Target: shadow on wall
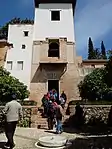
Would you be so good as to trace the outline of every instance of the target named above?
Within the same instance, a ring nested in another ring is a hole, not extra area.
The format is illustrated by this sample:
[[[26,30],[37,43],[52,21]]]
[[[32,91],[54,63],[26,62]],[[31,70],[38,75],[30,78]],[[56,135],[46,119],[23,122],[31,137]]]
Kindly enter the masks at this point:
[[[103,121],[102,117],[97,117],[96,114],[94,116],[90,115],[89,119],[87,122],[86,111],[84,112],[82,107],[79,106],[81,105],[77,105],[76,108],[74,105],[75,113],[76,114],[70,115],[70,116],[64,123],[64,132],[70,133],[74,133],[81,134],[85,136],[90,135],[90,136],[93,135],[107,135],[107,137],[110,133],[112,136],[112,108],[111,106],[110,111],[107,116],[107,120],[105,122],[105,118]],[[87,146],[83,149],[87,149],[88,148]],[[83,140],[84,143],[87,140]],[[112,147],[111,145],[110,147]],[[75,146],[74,148],[76,148]],[[86,143],[85,144],[86,146]]]
[[[31,83],[43,83],[47,82],[47,80],[45,76],[44,71],[43,73],[41,68],[40,65],[39,66],[34,74],[33,79],[32,77]]]
[[[72,133],[80,133],[86,135],[92,135],[107,134],[111,134],[112,132],[112,108],[111,106],[110,111],[107,116],[108,116],[106,120],[101,117],[100,115],[98,118],[94,112],[94,115],[90,115],[90,118],[89,115],[86,115],[86,111],[84,112],[83,108],[78,104],[77,103],[76,108],[74,105],[75,113],[76,114],[70,115],[70,116],[64,123],[65,128],[64,129],[65,132]],[[86,118],[88,117],[89,119]]]
[[[52,79],[52,74],[56,74],[56,76],[59,80],[60,79],[62,75],[66,72],[66,64],[61,64],[63,65],[59,64],[55,64],[57,63],[53,64],[46,64],[48,65],[45,64],[39,65],[35,73],[34,74],[33,79],[32,77],[31,83],[46,83],[47,81],[47,79]],[[54,75],[53,77],[55,77]]]

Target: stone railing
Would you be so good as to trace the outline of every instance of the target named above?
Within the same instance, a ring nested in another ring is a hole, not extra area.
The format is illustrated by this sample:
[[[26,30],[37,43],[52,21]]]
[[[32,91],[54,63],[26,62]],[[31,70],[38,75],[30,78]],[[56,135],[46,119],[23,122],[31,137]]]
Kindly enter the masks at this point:
[[[111,108],[111,105],[83,105],[81,106],[83,109],[85,121],[86,124],[90,124],[91,122],[91,124],[97,122],[95,123],[99,122],[99,121],[104,123],[107,124],[108,120],[109,113]],[[71,115],[75,115],[75,105],[70,105],[69,108],[69,114]]]
[[[38,110],[39,109],[35,106],[25,106],[21,107],[23,108],[23,121],[19,121],[18,124],[18,126],[23,127],[31,127],[31,122],[32,124],[31,119],[32,115],[36,115]],[[2,119],[2,112],[1,111],[5,108],[2,106],[0,106],[0,126],[3,126],[2,122],[3,124]]]

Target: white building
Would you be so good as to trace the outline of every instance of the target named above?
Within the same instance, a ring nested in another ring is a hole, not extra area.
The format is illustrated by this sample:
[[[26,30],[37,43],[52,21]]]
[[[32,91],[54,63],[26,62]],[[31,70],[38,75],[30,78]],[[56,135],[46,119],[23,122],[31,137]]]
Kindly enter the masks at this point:
[[[12,73],[10,74],[17,78],[28,86],[28,90],[30,88],[30,84],[31,70],[32,52],[33,38],[33,25],[28,25],[18,24],[20,25],[14,24],[16,25],[9,25],[8,36],[8,42],[9,42],[11,46],[10,45],[8,52],[7,50],[7,54],[5,66],[6,69]]]
[[[77,83],[79,79],[78,67],[76,54],[75,47],[74,24],[74,12],[76,0],[35,0],[35,14],[34,25],[9,25],[8,42],[12,44],[12,47],[8,50],[6,59],[5,68],[14,76],[27,85],[31,93],[30,98],[35,100],[40,101],[43,95],[49,90],[55,88],[59,94],[64,89],[69,99],[77,97]]]

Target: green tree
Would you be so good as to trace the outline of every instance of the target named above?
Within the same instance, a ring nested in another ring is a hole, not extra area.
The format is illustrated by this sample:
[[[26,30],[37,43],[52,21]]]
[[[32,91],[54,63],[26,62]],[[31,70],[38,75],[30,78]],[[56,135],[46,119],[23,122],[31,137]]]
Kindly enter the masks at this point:
[[[84,80],[80,82],[78,86],[81,98],[83,99],[94,100],[98,99],[99,100],[103,98],[106,94],[108,91],[108,87],[106,83],[105,84],[105,79],[104,77],[106,73],[105,69],[103,68],[98,68],[96,69],[91,73],[86,76],[85,76]]]
[[[91,37],[89,37],[88,46],[88,59],[95,59],[96,58],[95,51],[93,45],[93,41],[92,43]]]
[[[29,94],[29,91],[27,90],[27,86],[26,86],[17,79],[15,77],[11,76],[9,72],[4,69],[5,68],[0,67],[0,102],[6,102],[11,98],[13,93],[14,93],[16,94],[18,99],[22,100],[26,98],[28,98]]]
[[[27,19],[14,18],[8,22],[3,26],[0,28],[0,39],[7,39],[8,35],[8,28],[9,24],[33,24],[34,22],[35,21],[25,18]]]
[[[110,59],[112,55],[112,49],[111,49],[107,51],[107,59]]]
[[[109,58],[109,60],[106,65],[105,70],[106,70],[105,81],[110,88],[112,87],[112,78],[111,80],[112,74],[112,53],[111,51]]]
[[[105,46],[104,45],[103,40],[101,43],[101,55],[102,59],[107,59]]]
[[[96,59],[101,59],[101,53],[99,48],[97,48],[96,47],[95,52]]]
[[[105,68],[98,68],[96,69],[91,73],[84,77],[84,79],[80,82],[78,86],[80,94],[80,95],[82,98],[83,99],[93,100],[97,99],[102,100],[100,99],[107,100],[112,100],[112,78],[111,80],[112,76],[112,51],[110,51],[110,54],[109,59],[105,66]]]

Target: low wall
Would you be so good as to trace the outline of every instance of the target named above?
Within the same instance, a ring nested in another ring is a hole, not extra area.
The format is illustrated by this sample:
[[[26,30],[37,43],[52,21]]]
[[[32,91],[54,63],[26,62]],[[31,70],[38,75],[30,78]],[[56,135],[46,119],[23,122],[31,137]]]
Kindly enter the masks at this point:
[[[31,123],[31,119],[32,115],[36,115],[38,110],[39,109],[35,106],[24,106],[22,107],[23,109],[23,121],[19,121],[18,126],[23,127],[30,127],[32,122]],[[5,109],[4,108],[3,106],[0,106],[0,122],[0,126],[4,126],[1,124],[2,122],[2,115],[1,117],[2,113],[1,110]]]
[[[108,119],[108,117],[111,107],[111,105],[83,105],[81,106],[83,109],[85,121],[86,124],[95,123],[96,120],[96,123],[100,121],[100,122],[105,123],[107,123]],[[70,105],[69,108],[70,115],[75,115],[75,105]]]
[[[84,105],[82,106],[83,108],[85,120],[86,125],[87,124],[91,124],[94,125],[95,123],[95,121],[99,123],[99,121],[104,123],[106,124],[108,120],[109,110],[110,112],[111,105]],[[18,124],[18,126],[23,127],[31,127],[33,122],[32,119],[33,116],[36,115],[37,115],[38,109],[38,107],[34,106],[23,106],[23,119],[22,123],[21,120]],[[69,111],[71,116],[75,114],[75,105],[70,105],[69,107]],[[2,123],[1,110],[5,107],[0,106],[0,127],[2,127],[1,121]]]

